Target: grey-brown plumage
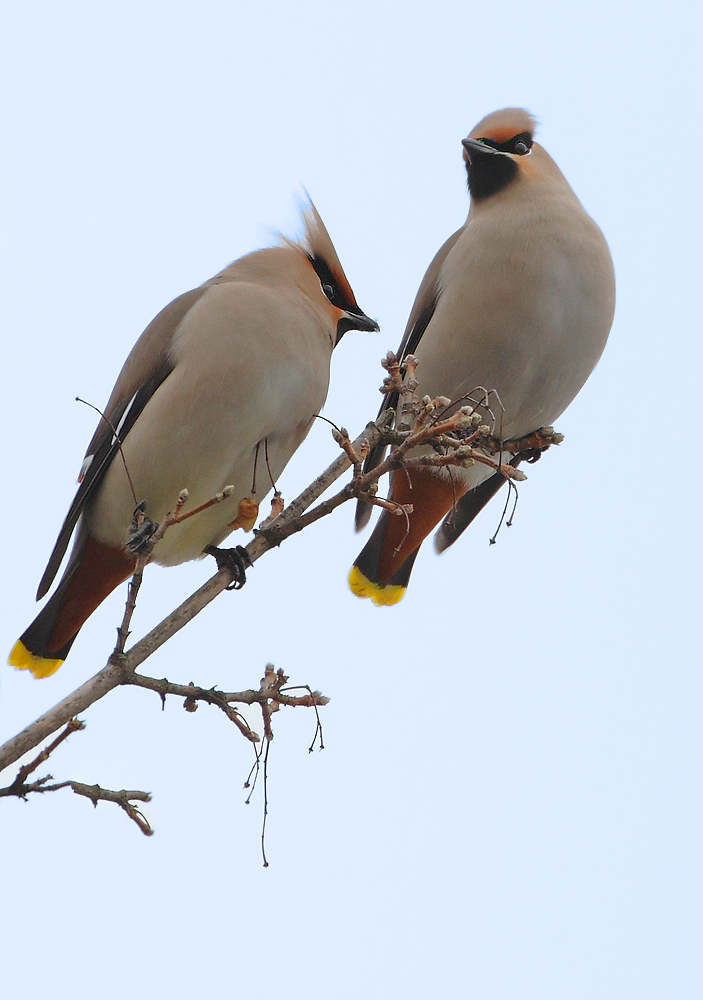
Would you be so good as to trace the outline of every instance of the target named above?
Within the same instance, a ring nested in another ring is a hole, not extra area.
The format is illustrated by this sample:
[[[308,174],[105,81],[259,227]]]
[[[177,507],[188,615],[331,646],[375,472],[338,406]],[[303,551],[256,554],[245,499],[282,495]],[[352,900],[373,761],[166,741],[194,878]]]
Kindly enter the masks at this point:
[[[347,329],[377,330],[377,325],[360,310],[326,230],[313,205],[304,213],[305,235],[299,243],[281,239],[281,245],[257,251],[234,262],[204,284],[172,301],[149,325],[127,358],[86,455],[78,490],[39,587],[38,599],[49,590],[75,528],[76,536],[68,566],[54,595],[14,648],[9,662],[43,677],[54,671],[65,657],[81,625],[108,593],[132,572],[135,559],[126,547],[135,502],[143,502],[146,516],[157,524],[174,505],[183,488],[189,491],[183,514],[232,485],[230,498],[169,529],[153,550],[152,560],[165,566],[200,557],[207,546],[217,546],[232,530],[242,499],[254,506],[267,494],[304,438],[326,398],[332,349]]]
[[[600,357],[612,323],[615,291],[611,258],[602,233],[583,208],[556,164],[534,138],[535,120],[523,109],[505,109],[485,117],[463,142],[471,204],[466,224],[443,245],[430,265],[414,303],[399,353],[419,355],[418,395],[447,396],[461,406],[467,393],[479,386],[496,391],[493,408],[504,440],[517,439],[554,422],[577,394]],[[409,530],[385,512],[350,574],[350,585],[358,596],[369,596],[378,604],[394,603],[402,597],[419,544],[440,520],[446,519],[435,540],[440,551],[450,545],[503,482],[478,463],[469,469],[408,475],[400,472],[391,477],[391,497],[414,507]],[[369,507],[360,504],[357,521],[361,527],[369,518]],[[369,459],[369,467],[381,458],[378,450]]]

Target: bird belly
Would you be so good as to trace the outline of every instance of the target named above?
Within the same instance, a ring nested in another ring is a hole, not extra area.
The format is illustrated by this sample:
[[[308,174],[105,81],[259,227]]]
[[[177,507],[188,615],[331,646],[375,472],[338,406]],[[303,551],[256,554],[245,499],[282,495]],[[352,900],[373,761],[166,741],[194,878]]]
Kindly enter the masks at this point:
[[[518,438],[555,421],[581,389],[602,352],[612,318],[611,295],[591,279],[590,269],[584,266],[578,254],[556,251],[519,257],[467,262],[465,282],[453,282],[440,293],[437,308],[417,350],[420,363],[417,372],[420,394],[448,396],[457,406],[482,399],[482,388],[490,393],[480,409],[493,432],[504,440]],[[423,365],[423,353],[429,361]]]
[[[129,527],[136,504],[145,501],[145,515],[158,524],[175,506],[181,490],[189,490],[183,514],[205,503],[229,485],[234,488],[229,498],[169,529],[154,549],[153,561],[165,566],[201,557],[205,545],[218,544],[231,532],[241,500],[249,496],[259,503],[268,493],[308,431],[315,412],[323,404],[327,388],[325,376],[289,365],[282,372],[270,365],[265,383],[253,384],[251,379],[231,378],[228,387],[218,386],[214,372],[206,379],[194,379],[176,369],[152,397],[124,441],[86,512],[88,531],[102,542],[123,545],[129,540]]]

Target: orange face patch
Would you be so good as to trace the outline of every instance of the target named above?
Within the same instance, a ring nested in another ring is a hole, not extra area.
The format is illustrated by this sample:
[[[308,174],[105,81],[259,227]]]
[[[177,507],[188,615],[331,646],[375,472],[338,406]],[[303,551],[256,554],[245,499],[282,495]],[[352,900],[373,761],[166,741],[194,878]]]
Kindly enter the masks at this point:
[[[484,138],[489,139],[494,142],[500,143],[507,142],[524,130],[514,124],[512,125],[501,125],[491,126],[480,131],[476,128],[470,133],[470,137],[479,139]]]

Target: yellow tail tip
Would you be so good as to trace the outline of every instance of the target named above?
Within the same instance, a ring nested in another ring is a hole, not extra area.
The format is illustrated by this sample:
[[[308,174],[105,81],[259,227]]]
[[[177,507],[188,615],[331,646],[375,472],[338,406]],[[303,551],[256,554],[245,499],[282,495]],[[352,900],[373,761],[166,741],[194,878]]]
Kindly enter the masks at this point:
[[[22,641],[18,640],[13,647],[8,658],[8,664],[19,670],[29,670],[36,679],[43,679],[53,674],[63,663],[63,659],[56,659],[46,658],[33,654],[27,649]]]
[[[348,576],[348,585],[353,594],[360,598],[369,598],[376,606],[390,606],[399,602],[405,594],[406,587],[395,585],[382,586],[371,581],[354,565],[351,569]]]

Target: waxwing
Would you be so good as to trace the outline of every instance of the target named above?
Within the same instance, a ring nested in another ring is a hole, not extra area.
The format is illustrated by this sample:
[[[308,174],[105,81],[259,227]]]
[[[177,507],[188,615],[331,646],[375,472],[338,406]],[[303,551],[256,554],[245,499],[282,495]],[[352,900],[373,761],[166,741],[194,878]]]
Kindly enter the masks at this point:
[[[239,259],[199,287],[181,295],[162,310],[141,335],[123,367],[86,454],[77,491],[40,584],[37,600],[50,589],[75,528],[75,541],[64,575],[48,603],[14,646],[8,662],[44,678],[59,668],[84,622],[112,590],[132,574],[137,559],[128,546],[135,503],[142,503],[145,516],[156,524],[173,508],[182,489],[189,490],[183,513],[198,506],[229,485],[235,487],[228,499],[169,529],[153,550],[151,560],[166,567],[201,557],[208,547],[216,547],[237,526],[252,527],[259,501],[265,497],[308,432],[326,398],[332,350],[346,331],[379,329],[358,306],[323,222],[312,204],[304,213],[304,235],[298,243],[282,238],[279,246],[258,250]],[[246,501],[246,518],[241,519],[241,501]]]
[[[480,387],[495,391],[482,409],[485,424],[495,427],[504,441],[516,440],[553,423],[578,393],[601,355],[613,320],[615,297],[614,273],[609,251],[601,231],[584,210],[556,164],[533,138],[536,123],[526,110],[509,108],[485,116],[462,143],[471,200],[467,221],[438,251],[421,283],[398,354],[401,358],[413,353],[419,358],[417,395],[449,398],[453,404],[446,413],[483,398]],[[443,520],[434,542],[439,552],[451,545],[506,480],[488,467],[477,463],[468,469],[402,470],[391,475],[390,499],[414,507],[408,519],[384,511],[349,575],[350,590],[381,605],[392,605],[403,597],[422,540]],[[359,503],[356,527],[364,526],[370,515],[369,504]],[[383,448],[371,452],[365,467],[372,468],[383,459]],[[397,394],[386,396],[382,410],[397,403]],[[503,460],[518,464],[523,455],[505,454]]]

